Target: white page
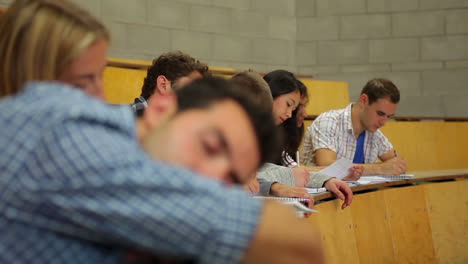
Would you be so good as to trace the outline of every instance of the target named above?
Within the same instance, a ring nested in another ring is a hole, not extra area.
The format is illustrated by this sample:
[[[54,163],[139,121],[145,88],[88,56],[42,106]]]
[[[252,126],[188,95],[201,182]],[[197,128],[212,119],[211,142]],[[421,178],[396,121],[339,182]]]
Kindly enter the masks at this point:
[[[345,158],[341,158],[329,166],[321,170],[320,172],[330,176],[337,177],[335,178],[341,179],[345,177],[350,173],[349,169],[353,167],[353,163],[349,160]]]
[[[317,194],[325,192],[327,192],[327,189],[323,187],[321,188],[305,188],[309,194]]]

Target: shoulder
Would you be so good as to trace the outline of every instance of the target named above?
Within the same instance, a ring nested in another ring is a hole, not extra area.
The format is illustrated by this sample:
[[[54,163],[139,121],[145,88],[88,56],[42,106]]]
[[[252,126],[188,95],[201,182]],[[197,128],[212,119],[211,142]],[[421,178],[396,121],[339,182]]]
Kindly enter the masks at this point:
[[[81,90],[64,84],[49,82],[37,82],[33,83],[29,83],[25,88],[23,92],[12,98],[17,111],[26,117],[42,120],[49,123],[82,120],[99,124],[99,123],[114,124],[119,126],[123,124],[127,124],[127,126],[134,126],[134,118],[130,106],[120,106],[108,104],[88,95]]]
[[[337,122],[341,119],[344,114],[344,110],[346,109],[339,109],[337,110],[330,110],[323,113],[318,116],[316,120],[318,122],[329,121],[333,121]]]

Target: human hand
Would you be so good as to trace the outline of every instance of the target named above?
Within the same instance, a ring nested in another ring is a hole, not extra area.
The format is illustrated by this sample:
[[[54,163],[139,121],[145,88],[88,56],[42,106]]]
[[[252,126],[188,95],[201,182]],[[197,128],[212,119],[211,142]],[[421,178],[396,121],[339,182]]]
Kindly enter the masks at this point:
[[[325,182],[325,188],[329,191],[335,194],[339,199],[344,201],[341,207],[343,209],[350,205],[351,205],[352,200],[353,198],[353,194],[348,184],[345,182],[341,180],[334,178],[331,179]]]
[[[310,172],[305,169],[301,167],[295,167],[291,169],[294,177],[295,182],[295,186],[300,187],[306,187],[310,180]]]
[[[259,183],[256,178],[256,177],[249,179],[247,183],[243,184],[243,188],[247,191],[254,195],[258,193],[260,191],[260,187]]]
[[[341,180],[349,180],[354,181],[359,180],[359,179],[362,175],[364,170],[364,166],[363,165],[355,164],[354,165],[351,169],[350,167],[349,171],[350,173],[345,177]]]
[[[382,170],[382,174],[387,175],[397,175],[405,173],[407,168],[406,161],[397,156],[397,157],[392,158],[382,163],[381,162]]]
[[[307,206],[312,209],[314,205],[315,201],[313,197],[309,195],[306,189],[304,188],[275,183],[271,185],[270,193],[272,196],[283,197],[291,197],[304,198],[309,199]],[[308,217],[312,214],[310,213],[306,213],[305,212],[304,217]]]

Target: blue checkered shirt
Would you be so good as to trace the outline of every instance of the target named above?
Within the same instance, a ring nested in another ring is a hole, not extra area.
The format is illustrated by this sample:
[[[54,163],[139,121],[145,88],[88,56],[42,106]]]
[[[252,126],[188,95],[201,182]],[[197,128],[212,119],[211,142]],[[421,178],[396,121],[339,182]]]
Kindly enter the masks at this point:
[[[19,95],[0,100],[0,196],[0,263],[121,263],[124,249],[134,249],[161,255],[188,258],[200,263],[234,263],[239,262],[253,236],[262,206],[261,202],[254,200],[238,188],[224,188],[219,183],[199,177],[188,171],[152,161],[139,147],[136,139],[134,115],[128,106],[109,106],[87,96],[77,89],[51,83],[31,84]]]

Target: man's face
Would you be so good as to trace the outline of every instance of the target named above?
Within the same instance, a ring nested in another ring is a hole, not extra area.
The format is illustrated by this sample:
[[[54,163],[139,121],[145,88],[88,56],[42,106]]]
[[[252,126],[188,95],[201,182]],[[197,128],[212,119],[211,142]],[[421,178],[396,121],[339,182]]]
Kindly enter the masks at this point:
[[[144,148],[155,158],[161,160],[190,169],[205,176],[219,180],[227,184],[240,183],[246,182],[259,165],[260,157],[257,140],[252,125],[245,111],[236,103],[230,100],[226,100],[215,104],[207,109],[201,109],[187,110],[175,115],[162,124],[158,125],[143,141]]]
[[[397,109],[397,104],[392,103],[388,98],[382,98],[369,105],[367,102],[363,103],[364,108],[363,112],[361,116],[361,121],[365,129],[369,131],[374,132],[385,125],[389,118],[393,117]]]

